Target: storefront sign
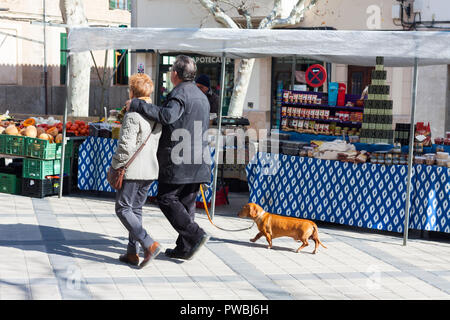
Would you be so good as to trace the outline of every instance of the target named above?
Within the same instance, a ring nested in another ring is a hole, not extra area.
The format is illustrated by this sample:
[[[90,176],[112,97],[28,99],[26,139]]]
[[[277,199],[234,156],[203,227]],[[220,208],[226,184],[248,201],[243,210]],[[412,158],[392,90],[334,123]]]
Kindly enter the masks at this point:
[[[306,83],[310,86],[316,88],[322,86],[325,82],[327,78],[327,75],[326,70],[322,65],[316,64],[309,67],[306,72]]]
[[[202,56],[198,57],[193,57],[197,65],[198,64],[218,64],[222,63],[222,57],[221,57]],[[226,64],[231,63],[231,59],[230,58],[226,58]]]

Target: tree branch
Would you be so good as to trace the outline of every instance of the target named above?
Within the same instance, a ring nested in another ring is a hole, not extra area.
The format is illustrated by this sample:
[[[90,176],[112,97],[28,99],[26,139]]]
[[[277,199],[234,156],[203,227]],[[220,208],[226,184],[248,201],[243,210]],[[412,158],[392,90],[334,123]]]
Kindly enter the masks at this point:
[[[213,15],[216,21],[227,27],[232,28],[239,28],[239,26],[233,21],[231,17],[226,14],[215,1],[207,0],[199,0],[199,1],[203,6],[206,9]]]
[[[297,4],[294,6],[290,14],[287,18],[281,19],[274,19],[271,23],[269,20],[267,28],[282,27],[290,26],[293,25],[298,24],[301,20],[303,13],[311,9],[316,4],[318,0],[311,0],[307,7],[302,8],[303,5],[306,0],[298,0]]]
[[[280,15],[282,6],[281,5],[281,1],[283,0],[275,0],[274,2],[274,6],[271,12],[262,20],[261,21],[258,28],[261,29],[266,29],[269,23],[273,21],[274,19]]]
[[[246,22],[246,28],[248,29],[252,29],[253,27],[251,19],[251,16],[247,9],[246,9],[242,7],[238,9],[238,13],[245,18]]]

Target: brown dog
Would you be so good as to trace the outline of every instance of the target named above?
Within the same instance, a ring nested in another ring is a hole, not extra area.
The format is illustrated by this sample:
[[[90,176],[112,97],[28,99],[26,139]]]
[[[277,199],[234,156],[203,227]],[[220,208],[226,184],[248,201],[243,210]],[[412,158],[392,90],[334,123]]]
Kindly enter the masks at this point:
[[[308,246],[308,239],[313,239],[315,242],[314,254],[317,252],[319,244],[326,248],[319,239],[318,234],[318,228],[316,224],[309,220],[290,217],[286,217],[273,214],[266,212],[258,205],[254,203],[247,203],[237,215],[242,218],[249,217],[253,219],[258,226],[259,232],[253,239],[250,239],[251,243],[257,241],[261,236],[265,236],[269,244],[268,248],[272,248],[272,239],[284,236],[292,237],[295,241],[302,241],[303,244],[295,251],[298,252],[304,247]]]

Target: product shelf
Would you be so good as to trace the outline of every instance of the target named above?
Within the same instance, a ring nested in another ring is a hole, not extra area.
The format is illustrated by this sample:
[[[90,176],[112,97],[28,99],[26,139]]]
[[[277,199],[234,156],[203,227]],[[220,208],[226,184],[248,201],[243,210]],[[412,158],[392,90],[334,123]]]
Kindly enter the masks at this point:
[[[307,118],[291,116],[282,116],[282,118],[294,119],[310,121],[317,121],[327,123],[336,123],[346,125],[352,125],[361,126],[362,124],[362,122],[344,121],[340,120],[326,119]]]

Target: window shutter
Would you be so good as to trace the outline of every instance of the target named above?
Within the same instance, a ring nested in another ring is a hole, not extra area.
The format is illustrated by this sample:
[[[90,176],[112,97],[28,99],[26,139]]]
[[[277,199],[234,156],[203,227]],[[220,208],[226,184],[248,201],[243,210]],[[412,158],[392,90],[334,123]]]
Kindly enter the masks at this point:
[[[67,62],[67,33],[61,33],[60,36],[60,84],[65,86],[66,82]]]

